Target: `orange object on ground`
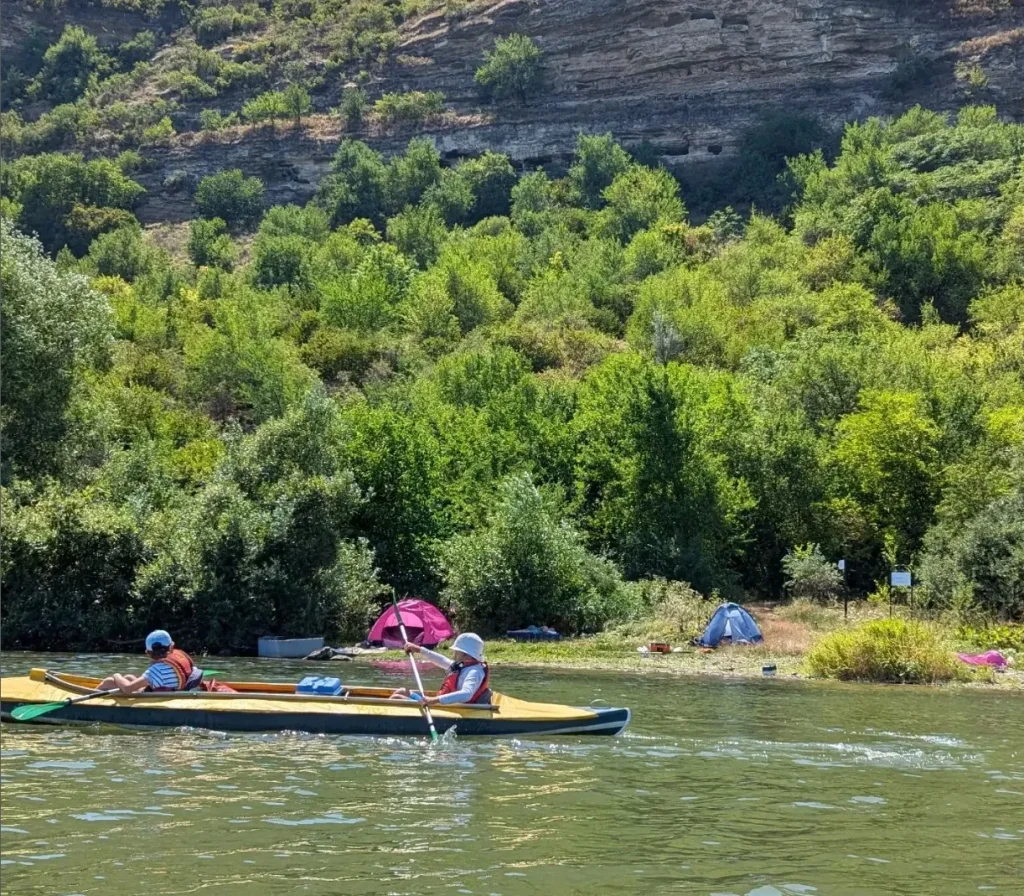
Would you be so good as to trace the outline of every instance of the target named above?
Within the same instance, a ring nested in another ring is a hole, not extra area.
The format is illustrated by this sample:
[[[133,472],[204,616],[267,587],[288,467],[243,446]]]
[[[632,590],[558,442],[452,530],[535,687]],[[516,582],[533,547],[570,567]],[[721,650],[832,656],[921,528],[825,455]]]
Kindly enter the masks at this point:
[[[671,648],[670,644],[662,642],[651,642],[648,649],[652,653],[671,653]]]

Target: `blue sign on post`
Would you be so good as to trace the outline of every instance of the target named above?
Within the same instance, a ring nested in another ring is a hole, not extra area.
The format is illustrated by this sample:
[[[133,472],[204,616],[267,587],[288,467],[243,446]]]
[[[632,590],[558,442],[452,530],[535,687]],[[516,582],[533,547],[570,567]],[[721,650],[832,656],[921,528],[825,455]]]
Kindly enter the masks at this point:
[[[909,571],[892,571],[890,578],[890,583],[892,587],[904,587],[909,588],[912,584],[912,573]]]

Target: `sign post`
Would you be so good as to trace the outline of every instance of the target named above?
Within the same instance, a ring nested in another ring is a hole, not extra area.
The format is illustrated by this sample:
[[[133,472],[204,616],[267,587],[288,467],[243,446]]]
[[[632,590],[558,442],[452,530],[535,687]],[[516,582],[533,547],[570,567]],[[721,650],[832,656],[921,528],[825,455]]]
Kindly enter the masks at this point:
[[[841,559],[837,562],[837,566],[842,578],[844,602],[844,621],[848,615],[848,590],[846,586],[846,559]]]
[[[903,569],[892,569],[890,575],[889,602],[889,616],[892,617],[892,588],[910,588],[910,604],[912,612],[913,610],[913,575],[911,569]]]

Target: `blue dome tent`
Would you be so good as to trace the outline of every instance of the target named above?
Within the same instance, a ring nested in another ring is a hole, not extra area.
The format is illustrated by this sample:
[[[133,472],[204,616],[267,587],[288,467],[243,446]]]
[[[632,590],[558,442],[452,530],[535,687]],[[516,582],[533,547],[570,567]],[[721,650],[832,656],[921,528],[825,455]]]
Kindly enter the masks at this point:
[[[721,605],[714,614],[703,633],[695,642],[698,646],[715,648],[725,639],[729,639],[731,643],[755,643],[764,640],[755,621],[745,609],[734,603],[729,602]]]

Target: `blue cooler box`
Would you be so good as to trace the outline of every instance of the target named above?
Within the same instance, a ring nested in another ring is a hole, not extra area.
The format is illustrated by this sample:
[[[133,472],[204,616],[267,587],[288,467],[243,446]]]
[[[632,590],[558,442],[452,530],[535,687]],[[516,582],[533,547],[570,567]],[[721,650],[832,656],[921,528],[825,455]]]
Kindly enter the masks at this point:
[[[300,681],[296,688],[296,693],[305,694],[327,696],[334,696],[339,695],[342,691],[342,683],[340,679],[335,677],[328,677],[308,676]]]

